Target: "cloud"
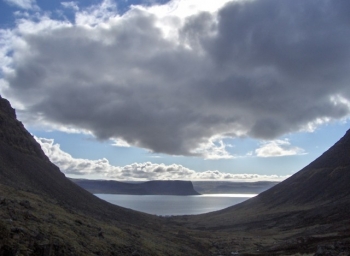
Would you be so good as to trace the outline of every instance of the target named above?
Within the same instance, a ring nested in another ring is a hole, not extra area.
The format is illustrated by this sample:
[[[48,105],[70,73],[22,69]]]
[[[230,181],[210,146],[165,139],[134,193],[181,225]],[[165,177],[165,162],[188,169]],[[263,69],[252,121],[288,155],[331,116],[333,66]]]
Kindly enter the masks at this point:
[[[71,2],[61,2],[61,5],[66,8],[71,9],[73,9],[75,11],[79,11],[79,8],[77,2],[69,1]]]
[[[271,141],[263,143],[262,144],[259,148],[255,150],[256,155],[259,157],[275,157],[288,156],[305,154],[304,150],[298,147],[292,146],[288,140],[273,140],[275,141]]]
[[[60,149],[60,144],[55,144],[53,139],[40,138],[36,137],[35,138],[41,146],[44,152],[54,164],[56,164],[66,175],[90,175],[95,174],[102,175],[106,178],[120,180],[221,180],[244,181],[258,181],[262,180],[273,181],[281,181],[289,176],[268,175],[250,174],[239,174],[225,173],[218,171],[213,171],[209,170],[204,172],[197,172],[181,165],[175,164],[168,165],[162,164],[157,164],[149,162],[141,163],[135,163],[121,167],[117,166],[112,166],[106,158],[96,160],[80,159],[74,158],[69,154]]]
[[[76,12],[75,22],[77,26],[83,26],[88,27],[95,26],[103,24],[113,18],[117,17],[117,6],[113,0],[104,0],[100,3],[102,4],[93,5],[85,9]]]
[[[54,144],[54,140],[50,139],[43,138],[39,138],[35,137],[38,143],[41,145],[42,149],[52,162],[58,166],[64,173],[71,174],[79,175],[94,174],[102,174],[109,170],[117,172],[120,169],[116,168],[114,169],[109,163],[107,159],[92,160],[84,159],[80,159],[74,158],[69,154],[61,150],[59,144]]]
[[[196,154],[202,155],[205,159],[230,159],[235,157],[226,150],[226,146],[230,147],[230,145],[225,145],[225,144],[222,138],[210,138],[207,143],[202,143],[200,146],[191,153]]]
[[[1,87],[1,93],[11,100],[21,103],[23,107],[19,114],[24,124],[43,123],[58,127],[68,127],[92,132],[99,140],[117,138],[129,145],[148,149],[153,152],[174,155],[199,156],[207,158],[231,158],[222,138],[250,137],[258,139],[274,140],[283,135],[298,131],[309,131],[330,121],[350,117],[350,18],[348,14],[350,3],[346,1],[310,0],[220,1],[208,7],[200,1],[189,0],[185,1],[170,1],[167,5],[146,7],[134,6],[124,14],[119,14],[113,2],[109,1],[76,12],[75,23],[50,19],[46,16],[39,19],[22,19],[12,31],[16,36],[17,44],[6,41],[7,60],[0,63],[9,63],[2,71],[9,88]]]
[[[34,0],[3,0],[10,5],[11,5],[24,9],[33,9],[37,8],[36,1]]]
[[[111,145],[113,146],[120,147],[130,147],[130,146],[127,142],[120,139],[111,139],[115,142]]]

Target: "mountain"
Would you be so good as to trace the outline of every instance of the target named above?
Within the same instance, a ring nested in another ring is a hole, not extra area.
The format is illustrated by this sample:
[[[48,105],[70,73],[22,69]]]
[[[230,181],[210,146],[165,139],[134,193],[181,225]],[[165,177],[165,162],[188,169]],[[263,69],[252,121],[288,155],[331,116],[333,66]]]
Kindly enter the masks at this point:
[[[253,182],[241,182],[223,181],[219,181],[213,180],[215,181],[192,181],[195,190],[202,194],[257,194],[262,192],[278,184],[278,182],[263,181]]]
[[[350,154],[350,131],[343,138],[316,160],[288,179],[278,184],[255,197],[242,203],[220,211],[200,215],[172,217],[159,217],[134,211],[110,204],[99,199],[66,178],[55,165],[50,162],[41,149],[39,145],[16,118],[16,114],[8,101],[0,97],[0,255],[130,255],[279,255],[350,255]]]
[[[199,193],[193,189],[193,185],[191,181],[165,180],[151,181],[139,183],[130,183],[108,180],[97,180],[75,179],[70,179],[75,183],[81,187],[92,193],[97,194],[118,194],[141,195],[179,195],[183,196],[190,195],[199,195]]]
[[[337,143],[311,163],[291,177],[253,198],[242,203],[220,211],[191,217],[178,217],[173,219],[195,230],[208,230],[219,232],[236,233],[247,238],[240,245],[241,250],[251,253],[255,250],[267,255],[275,254],[314,253],[319,251],[319,255],[339,255],[341,251],[350,254],[350,129]],[[223,247],[232,247],[227,241],[221,241]],[[256,241],[257,232],[260,239]],[[249,239],[254,240],[253,246]]]
[[[110,204],[96,197],[87,191],[67,179],[57,166],[51,163],[31,134],[27,132],[22,123],[17,120],[15,111],[11,106],[9,102],[0,96],[0,255],[145,255],[176,255],[180,250],[183,254],[192,255],[202,255],[205,247],[199,243],[196,237],[184,238],[176,234],[183,231],[182,227],[169,225],[167,219],[134,211]]]
[[[7,100],[0,98],[0,183],[4,185],[11,186],[12,188],[24,190],[54,198],[62,205],[78,211],[92,215],[101,216],[100,208],[104,209],[103,213],[106,218],[115,218],[117,214],[119,219],[123,219],[126,216],[131,219],[135,218],[140,219],[143,215],[135,214],[125,209],[119,207],[117,212],[115,207],[110,205],[92,195],[72,182],[68,180],[58,167],[51,163],[42,150],[40,146],[30,134],[25,129],[22,123],[16,120],[16,115],[14,111]]]

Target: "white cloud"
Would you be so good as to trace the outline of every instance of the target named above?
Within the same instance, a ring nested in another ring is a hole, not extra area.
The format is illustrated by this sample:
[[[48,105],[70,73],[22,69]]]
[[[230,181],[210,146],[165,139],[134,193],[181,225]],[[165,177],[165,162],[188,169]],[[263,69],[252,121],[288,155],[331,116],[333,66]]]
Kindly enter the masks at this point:
[[[92,160],[84,159],[80,159],[74,158],[69,154],[61,150],[59,144],[54,144],[54,140],[50,139],[40,138],[35,137],[35,138],[41,146],[44,152],[54,164],[56,164],[64,173],[71,174],[81,175],[92,174],[103,174],[109,171],[118,172],[119,169],[114,167],[110,166],[107,159]]]
[[[112,142],[112,146],[121,147],[130,147],[130,145],[125,141],[121,139],[112,139],[113,143]]]
[[[35,138],[41,146],[44,152],[54,164],[56,164],[65,174],[84,175],[90,175],[97,174],[102,175],[106,178],[120,180],[220,180],[243,181],[259,181],[263,180],[272,181],[281,181],[289,176],[268,175],[250,174],[242,174],[224,173],[216,170],[214,171],[209,170],[204,172],[197,172],[181,165],[175,164],[168,165],[162,164],[157,164],[149,162],[141,163],[135,163],[121,167],[117,166],[112,166],[106,158],[97,160],[79,159],[74,158],[69,154],[60,149],[60,145],[56,143],[56,145],[52,139],[40,138],[35,137]]]
[[[255,152],[258,157],[277,157],[288,156],[305,154],[304,150],[298,147],[294,146],[292,146],[288,140],[275,140],[271,141],[265,142],[261,144],[260,148],[256,149]]]
[[[79,11],[79,8],[77,2],[76,2],[70,1],[72,2],[61,2],[61,4],[63,7],[71,9],[75,11]]]
[[[13,5],[19,7],[23,9],[33,9],[38,8],[36,4],[36,1],[34,0],[3,0],[7,3],[11,5]]]
[[[194,154],[198,154],[202,156],[206,159],[216,160],[217,159],[231,159],[235,157],[226,150],[226,147],[232,147],[232,145],[226,145],[221,137],[213,137],[208,140],[208,142],[200,144],[198,148],[193,151]]]
[[[14,40],[14,36],[11,30],[7,29],[0,29],[0,72],[3,71],[9,71],[9,67],[11,66],[12,60],[11,56],[8,56],[8,53],[11,51],[12,47],[11,48],[12,43]]]
[[[76,25],[81,26],[90,27],[94,27],[98,25],[103,25],[101,26],[107,25],[106,23],[112,19],[118,17],[117,6],[113,0],[103,0],[101,4],[95,5],[92,6],[86,9],[80,11],[76,13],[75,21]]]

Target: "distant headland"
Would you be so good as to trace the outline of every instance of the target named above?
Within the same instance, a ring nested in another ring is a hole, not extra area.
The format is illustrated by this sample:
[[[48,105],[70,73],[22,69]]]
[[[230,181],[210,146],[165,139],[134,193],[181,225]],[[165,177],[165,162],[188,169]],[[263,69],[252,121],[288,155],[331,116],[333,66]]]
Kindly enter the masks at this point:
[[[180,196],[195,195],[201,195],[194,188],[191,181],[169,180],[160,180],[150,181],[138,183],[130,183],[111,180],[98,180],[76,179],[70,179],[75,183],[81,187],[94,194],[117,194],[140,195],[176,195]]]

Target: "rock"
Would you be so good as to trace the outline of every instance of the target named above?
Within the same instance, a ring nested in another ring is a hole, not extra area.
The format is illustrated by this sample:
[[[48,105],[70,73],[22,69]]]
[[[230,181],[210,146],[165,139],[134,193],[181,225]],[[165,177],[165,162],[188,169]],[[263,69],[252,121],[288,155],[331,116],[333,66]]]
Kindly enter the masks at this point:
[[[22,202],[21,200],[19,204],[25,208],[27,209],[31,209],[32,208],[29,201],[27,200],[22,200]]]
[[[22,227],[12,227],[11,230],[11,232],[18,233],[26,233],[27,232],[26,229],[25,229]]]
[[[75,223],[81,225],[83,224],[82,221],[77,219],[76,221],[75,219]]]
[[[315,256],[319,255],[323,255],[324,254],[324,250],[322,246],[318,245],[317,248],[317,250]]]

